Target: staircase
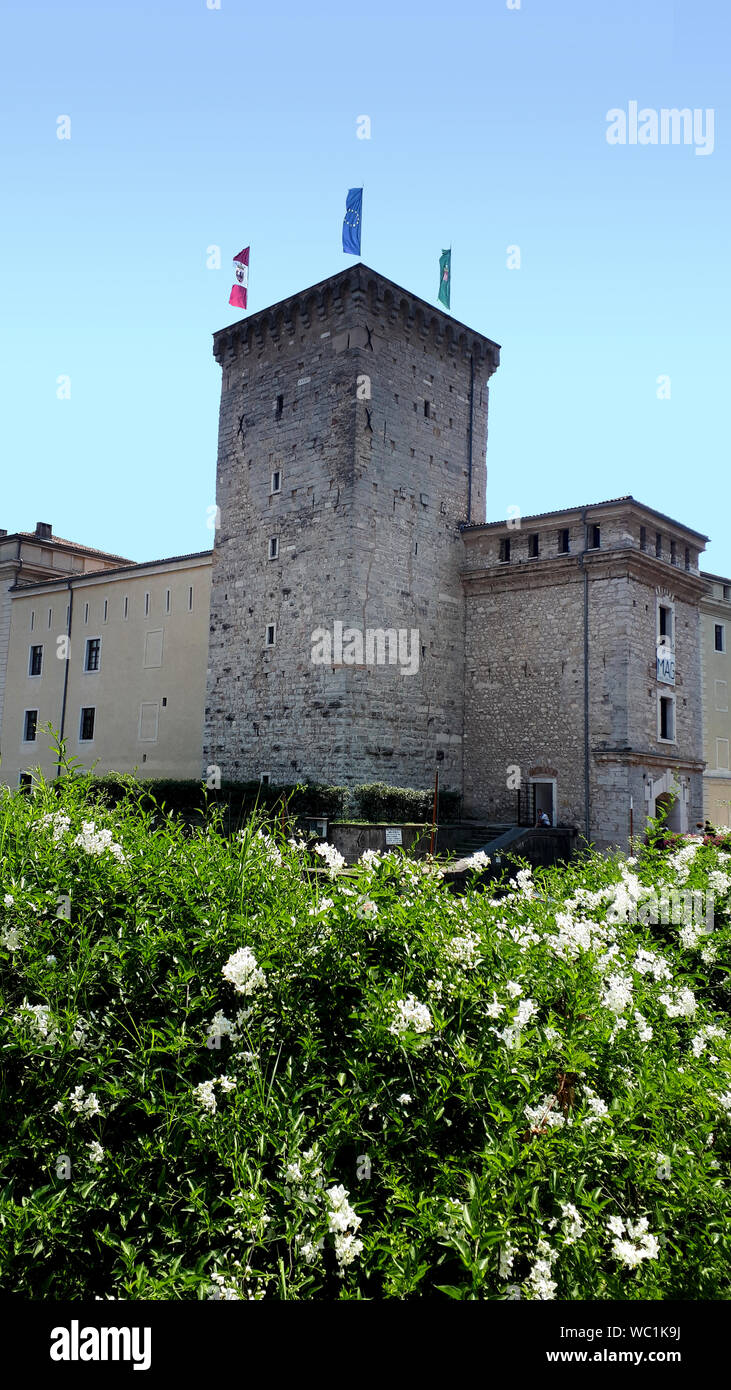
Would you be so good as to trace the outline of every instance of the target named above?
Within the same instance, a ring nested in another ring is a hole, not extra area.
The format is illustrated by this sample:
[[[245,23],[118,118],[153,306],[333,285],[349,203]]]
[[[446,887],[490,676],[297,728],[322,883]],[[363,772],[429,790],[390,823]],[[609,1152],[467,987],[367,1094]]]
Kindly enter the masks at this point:
[[[485,848],[491,842],[512,828],[509,824],[490,824],[465,822],[455,842],[449,846],[449,853],[457,860],[464,859]]]

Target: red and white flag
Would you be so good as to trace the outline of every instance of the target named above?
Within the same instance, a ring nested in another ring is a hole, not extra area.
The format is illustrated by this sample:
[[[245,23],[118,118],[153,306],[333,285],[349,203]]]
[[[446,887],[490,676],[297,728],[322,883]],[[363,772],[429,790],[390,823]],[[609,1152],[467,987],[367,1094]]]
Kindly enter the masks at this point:
[[[232,288],[229,300],[229,304],[243,309],[247,309],[247,300],[249,257],[250,247],[246,247],[233,259],[235,283]]]

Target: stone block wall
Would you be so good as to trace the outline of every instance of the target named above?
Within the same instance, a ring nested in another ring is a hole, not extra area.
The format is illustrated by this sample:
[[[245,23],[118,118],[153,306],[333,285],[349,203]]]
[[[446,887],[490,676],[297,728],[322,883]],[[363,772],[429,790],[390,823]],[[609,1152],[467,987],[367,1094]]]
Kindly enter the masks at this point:
[[[224,776],[251,777],[267,772],[274,781],[306,776],[345,784],[374,780],[429,787],[439,753],[443,787],[460,789],[464,602],[459,575],[463,557],[459,528],[468,518],[470,396],[472,400],[472,516],[484,516],[487,382],[498,361],[497,347],[360,265],[216,336],[216,353],[223,369],[217,497],[221,515],[214,562],[205,747],[207,762],[220,765]],[[403,660],[374,664],[348,640],[348,631],[403,632]],[[312,664],[315,630],[333,634],[340,623],[345,645],[325,664]],[[265,648],[266,625],[276,623],[276,646]],[[281,470],[281,493],[271,495],[271,472]],[[279,539],[278,559],[267,559],[271,537]]]

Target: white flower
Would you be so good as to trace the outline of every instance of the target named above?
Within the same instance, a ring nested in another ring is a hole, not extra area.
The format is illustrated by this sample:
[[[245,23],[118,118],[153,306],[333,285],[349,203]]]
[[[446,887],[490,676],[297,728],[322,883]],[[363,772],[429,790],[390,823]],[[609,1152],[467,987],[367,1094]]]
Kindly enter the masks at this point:
[[[207,1301],[241,1301],[240,1296],[234,1287],[226,1284],[224,1276],[217,1274],[211,1275],[212,1283],[216,1286],[214,1292],[208,1295]]]
[[[425,1033],[432,1029],[433,1023],[428,1006],[419,1002],[413,994],[409,994],[405,999],[396,1001],[394,1007],[395,1015],[388,1030],[392,1033],[398,1035],[411,1031],[421,1034]]]
[[[712,870],[708,876],[708,885],[710,890],[715,893],[724,894],[731,888],[731,875],[719,870]]]
[[[361,1218],[357,1216],[349,1203],[347,1190],[340,1184],[326,1190],[325,1196],[329,1205],[328,1218],[328,1230],[334,1234],[335,1255],[342,1271],[344,1267],[352,1263],[363,1249],[363,1242],[355,1237],[354,1233],[361,1224]]]
[[[633,984],[631,977],[622,975],[614,972],[608,979],[606,983],[604,993],[600,1001],[602,1006],[609,1009],[617,1015],[621,1014],[630,1003],[632,998]]]
[[[591,1126],[603,1119],[608,1115],[608,1107],[602,1099],[587,1087],[585,1087],[585,1101],[591,1113],[583,1122],[585,1126]]]
[[[656,1157],[656,1172],[658,1179],[665,1180],[669,1180],[671,1176],[671,1165],[669,1157],[662,1153],[658,1153]]]
[[[491,862],[489,857],[482,851],[477,851],[464,861],[464,867],[476,870],[481,870],[487,867]]]
[[[517,1251],[517,1248],[508,1239],[500,1249],[499,1260],[498,1277],[502,1279],[509,1278]]]
[[[715,1037],[726,1037],[725,1030],[721,1027],[710,1025],[705,1025],[693,1039],[691,1043],[691,1049],[695,1057],[700,1057],[706,1047],[708,1041]]]
[[[563,1216],[563,1227],[564,1243],[568,1245],[574,1243],[583,1234],[585,1227],[577,1208],[571,1203],[562,1203],[561,1208]]]
[[[622,1236],[624,1232],[624,1222],[622,1218],[616,1215],[615,1215],[608,1218],[607,1225],[610,1233],[616,1236]]]
[[[52,827],[53,839],[56,842],[60,841],[65,833],[70,829],[71,822],[69,817],[60,812],[44,815],[39,822],[42,827]]]
[[[464,935],[454,937],[446,943],[445,952],[449,958],[466,969],[473,969],[481,961],[478,953],[480,942],[479,937],[471,931]]]
[[[218,1078],[218,1083],[221,1087],[224,1093],[228,1093],[236,1089],[236,1081],[226,1075],[223,1075]]]
[[[21,929],[17,927],[11,927],[5,929],[0,939],[0,943],[6,950],[13,951],[20,949],[23,943],[23,935]]]
[[[636,1268],[644,1259],[657,1259],[659,1252],[659,1243],[656,1237],[648,1231],[648,1219],[644,1217],[634,1223],[628,1220],[625,1225],[620,1218],[610,1218],[610,1229],[614,1229],[616,1236],[612,1245],[612,1252],[615,1258],[629,1268]],[[622,1229],[626,1229],[627,1239],[621,1239]],[[612,1219],[618,1226],[611,1228]]]
[[[727,1091],[727,1092],[719,1094],[718,1100],[722,1108],[731,1116],[731,1091]],[[712,1139],[708,1142],[712,1142]]]
[[[397,1103],[403,1106],[406,1106],[412,1103],[412,1098],[410,1094],[404,1092],[397,1097]]]
[[[515,998],[521,995],[523,991],[521,986],[518,982],[508,981],[506,987],[508,993],[511,997]]]
[[[232,983],[237,993],[249,996],[266,984],[266,977],[263,971],[258,968],[256,959],[250,947],[242,947],[229,957],[221,972],[225,979]]]
[[[688,987],[676,987],[672,993],[668,992],[660,996],[660,1001],[664,1006],[669,1017],[690,1017],[695,1013],[697,1005],[693,992]]]
[[[383,856],[378,852],[367,848],[360,857],[359,863],[369,870],[373,870],[379,866],[383,861]]]
[[[363,1242],[350,1233],[336,1233],[334,1244],[336,1257],[341,1268],[351,1264],[363,1250]]]
[[[493,992],[493,1001],[486,1006],[486,1012],[489,1017],[493,1018],[497,1018],[501,1013],[505,1012],[505,1006],[498,1002],[495,992]]]
[[[556,1095],[545,1094],[538,1106],[525,1105],[524,1112],[530,1127],[540,1131],[546,1128],[559,1127],[565,1124],[565,1117],[556,1107]]]
[[[199,1105],[206,1111],[212,1114],[216,1113],[215,1081],[210,1080],[199,1083],[193,1090],[193,1095]]]
[[[111,829],[96,829],[94,821],[83,821],[82,830],[74,839],[73,844],[83,849],[85,853],[95,856],[100,856],[107,850],[120,862],[124,862],[125,857],[121,846],[113,840]],[[57,838],[54,831],[54,839]]]
[[[551,1300],[555,1298],[557,1287],[556,1282],[551,1279],[552,1267],[552,1261],[550,1257],[536,1259],[524,1287],[538,1300]]]
[[[639,1010],[635,1010],[633,1015],[637,1029],[638,1035],[641,1041],[648,1042],[653,1038],[653,1030]]]
[[[14,903],[14,898],[11,894],[7,893],[4,896],[4,907],[8,908],[12,907]]]
[[[19,1012],[13,1016],[13,1021],[18,1024],[29,1023],[38,1037],[51,1043],[57,1038],[57,1031],[53,1024],[53,1017],[50,1006],[42,1004],[31,1005],[24,999]]]
[[[99,1164],[104,1160],[104,1149],[96,1139],[89,1144],[89,1155],[92,1162]]]
[[[672,976],[671,970],[663,959],[655,953],[640,947],[632,967],[642,974],[652,973],[656,980],[665,979],[670,980]]]
[[[254,838],[263,850],[266,858],[272,863],[278,866],[282,865],[282,856],[273,838],[268,835],[259,828],[255,833]],[[244,831],[239,833],[243,835]]]
[[[335,847],[325,842],[320,842],[314,846],[315,851],[326,863],[329,873],[329,878],[334,878],[339,870],[343,868],[346,862],[344,857],[339,853]]]
[[[362,920],[371,920],[378,916],[378,909],[375,902],[364,896],[359,898],[356,907],[356,916]]]

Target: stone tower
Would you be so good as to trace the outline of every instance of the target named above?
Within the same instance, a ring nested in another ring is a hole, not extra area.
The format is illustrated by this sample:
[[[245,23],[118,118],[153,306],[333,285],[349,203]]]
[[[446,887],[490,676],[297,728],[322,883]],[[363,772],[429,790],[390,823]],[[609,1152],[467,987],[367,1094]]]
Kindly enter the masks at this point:
[[[345,784],[376,780],[425,789],[439,763],[443,788],[462,788],[464,601],[459,572],[465,562],[459,526],[485,518],[488,383],[499,362],[499,346],[359,263],[214,335],[214,353],[222,368],[217,484],[218,521],[213,569],[204,761],[220,766],[223,779],[314,780]]]

